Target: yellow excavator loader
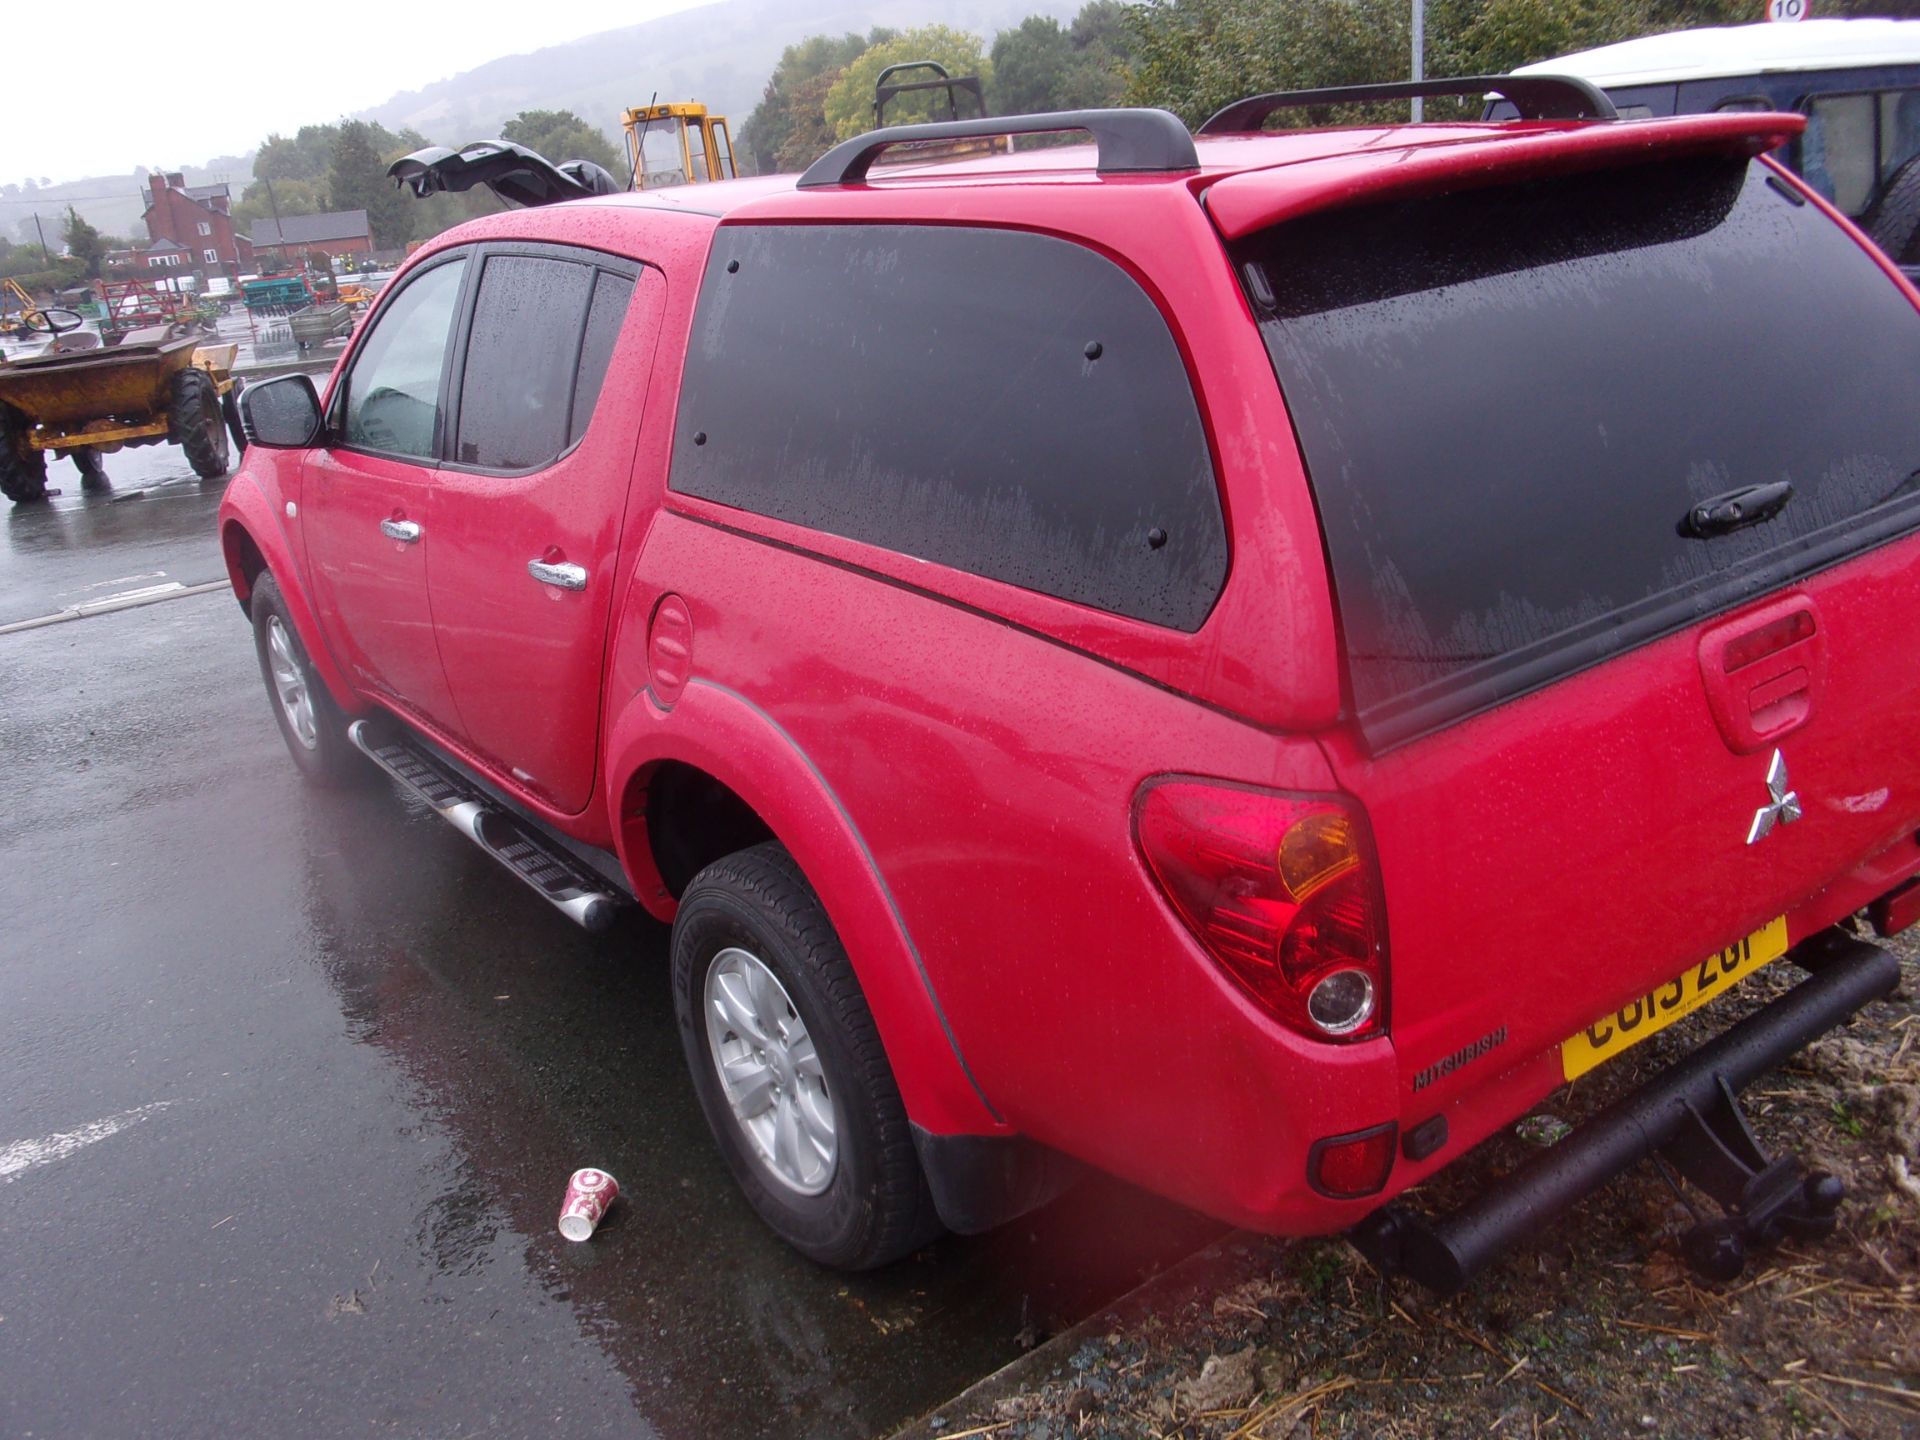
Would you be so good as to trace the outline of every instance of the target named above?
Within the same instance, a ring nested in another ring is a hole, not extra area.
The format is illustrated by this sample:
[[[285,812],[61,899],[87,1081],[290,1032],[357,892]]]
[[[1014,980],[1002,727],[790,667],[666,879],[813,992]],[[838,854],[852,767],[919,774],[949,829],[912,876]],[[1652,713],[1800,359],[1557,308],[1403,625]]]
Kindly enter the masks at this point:
[[[696,103],[666,103],[626,109],[622,118],[629,172],[627,188],[641,190],[735,178],[737,171],[726,117],[709,114],[706,106]],[[649,138],[666,142],[655,145],[650,156],[647,147]]]
[[[16,313],[7,316],[0,323],[0,332],[12,338],[23,338],[34,332],[36,323],[42,312],[25,289],[10,277],[0,278],[0,291],[17,302],[20,308]]]

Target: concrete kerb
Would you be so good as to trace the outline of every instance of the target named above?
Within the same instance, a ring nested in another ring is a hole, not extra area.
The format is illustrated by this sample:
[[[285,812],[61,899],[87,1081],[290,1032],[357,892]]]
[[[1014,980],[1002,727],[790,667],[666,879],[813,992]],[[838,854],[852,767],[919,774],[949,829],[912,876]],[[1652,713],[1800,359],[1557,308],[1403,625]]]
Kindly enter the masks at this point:
[[[1072,1361],[1083,1346],[1116,1332],[1124,1333],[1137,1328],[1148,1316],[1170,1314],[1198,1298],[1211,1296],[1271,1272],[1278,1248],[1288,1243],[1246,1232],[1232,1232],[1147,1280],[1098,1311],[893,1432],[886,1440],[931,1440],[972,1430],[999,1400],[1076,1380],[1078,1372]]]

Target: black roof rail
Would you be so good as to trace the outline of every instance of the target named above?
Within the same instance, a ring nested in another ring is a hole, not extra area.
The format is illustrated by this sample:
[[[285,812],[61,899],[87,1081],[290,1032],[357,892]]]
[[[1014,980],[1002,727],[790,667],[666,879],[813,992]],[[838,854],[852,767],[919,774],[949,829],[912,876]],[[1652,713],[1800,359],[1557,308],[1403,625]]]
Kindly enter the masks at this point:
[[[1049,133],[1072,130],[1090,132],[1098,149],[1097,169],[1101,174],[1197,170],[1198,159],[1191,134],[1176,116],[1161,109],[1114,109],[1081,110],[887,127],[842,142],[817,159],[800,178],[797,188],[808,189],[861,182],[878,155],[888,147],[916,142]]]
[[[1494,92],[1514,104],[1523,120],[1616,120],[1619,114],[1607,96],[1589,81],[1577,77],[1548,75],[1493,75],[1278,92],[1243,99],[1222,108],[1200,126],[1197,135],[1212,135],[1258,131],[1269,116],[1280,109],[1446,96],[1482,96]]]

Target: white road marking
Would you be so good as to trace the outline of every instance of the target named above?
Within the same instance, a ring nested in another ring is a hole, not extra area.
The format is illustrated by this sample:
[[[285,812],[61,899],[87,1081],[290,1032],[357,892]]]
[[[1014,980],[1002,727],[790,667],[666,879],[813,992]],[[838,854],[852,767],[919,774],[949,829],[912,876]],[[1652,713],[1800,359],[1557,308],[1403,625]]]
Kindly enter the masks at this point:
[[[36,1140],[21,1141],[0,1149],[0,1183],[12,1183],[19,1173],[63,1159],[90,1145],[103,1141],[143,1120],[149,1115],[169,1107],[173,1101],[159,1101],[98,1120],[72,1131],[59,1133]]]
[[[84,602],[67,608],[82,616],[143,604],[186,588],[182,582],[169,581],[164,583],[116,593],[97,600]]]
[[[55,613],[0,625],[0,635],[86,618],[90,616],[229,589],[230,581],[222,580],[186,585],[176,581],[68,607]]]
[[[56,592],[56,596],[79,593],[115,585],[121,585],[144,580],[164,580],[167,572],[162,570],[104,580],[81,586],[73,590]]]

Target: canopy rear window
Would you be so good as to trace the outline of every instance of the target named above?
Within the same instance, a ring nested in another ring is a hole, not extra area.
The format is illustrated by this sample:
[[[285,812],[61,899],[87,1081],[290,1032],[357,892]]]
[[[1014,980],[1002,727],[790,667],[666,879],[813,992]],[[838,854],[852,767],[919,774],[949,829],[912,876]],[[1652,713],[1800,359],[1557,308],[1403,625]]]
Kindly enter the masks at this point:
[[[1757,163],[1694,158],[1311,215],[1252,237],[1236,253],[1309,469],[1331,565],[1357,722],[1375,749],[1402,742],[1726,608],[1920,524],[1920,314],[1854,241]],[[1688,516],[1703,502],[1785,482],[1792,495],[1770,520],[1704,535],[1687,532]]]

